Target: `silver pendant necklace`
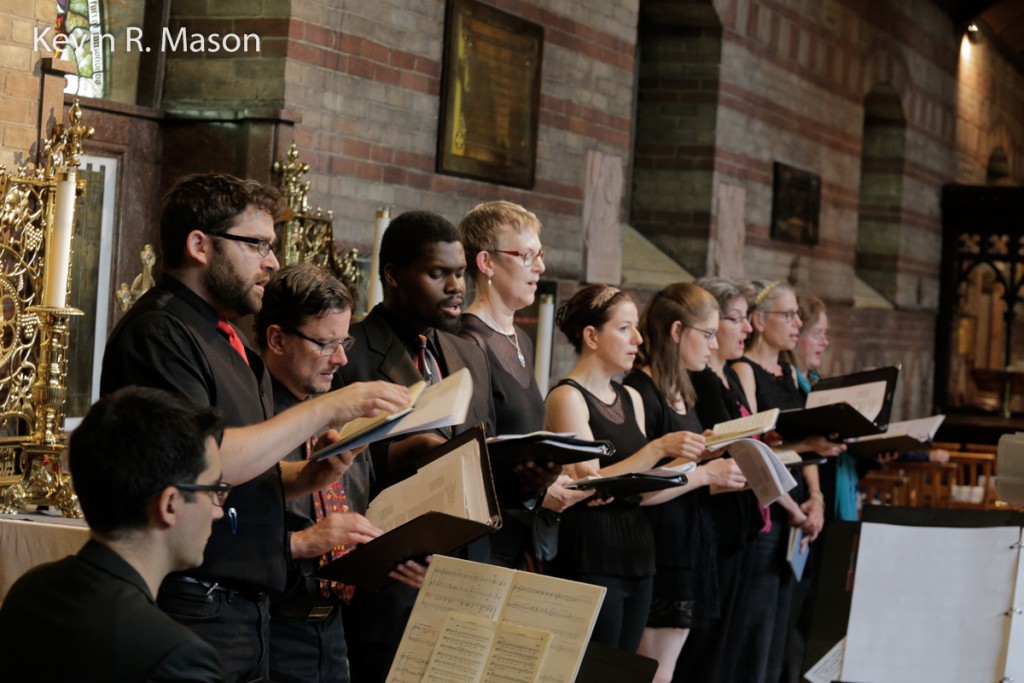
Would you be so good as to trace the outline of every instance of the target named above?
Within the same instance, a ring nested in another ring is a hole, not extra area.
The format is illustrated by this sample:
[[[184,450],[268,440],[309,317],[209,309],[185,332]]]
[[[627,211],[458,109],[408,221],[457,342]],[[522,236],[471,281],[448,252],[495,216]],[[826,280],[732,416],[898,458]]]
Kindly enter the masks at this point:
[[[485,316],[490,327],[507,339],[515,348],[517,355],[517,359],[521,367],[526,368],[526,361],[521,349],[514,326],[511,334],[504,333],[494,319],[485,311],[481,310],[480,313]]]

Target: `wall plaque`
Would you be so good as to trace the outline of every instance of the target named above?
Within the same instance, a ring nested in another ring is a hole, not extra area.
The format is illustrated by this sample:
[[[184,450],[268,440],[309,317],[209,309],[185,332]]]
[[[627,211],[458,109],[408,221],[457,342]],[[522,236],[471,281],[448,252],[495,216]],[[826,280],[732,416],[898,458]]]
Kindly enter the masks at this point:
[[[771,230],[771,238],[779,240],[813,246],[818,244],[821,183],[821,179],[819,175],[775,161]]]
[[[472,0],[450,0],[447,11],[437,172],[532,188],[534,181],[543,38],[543,27]]]

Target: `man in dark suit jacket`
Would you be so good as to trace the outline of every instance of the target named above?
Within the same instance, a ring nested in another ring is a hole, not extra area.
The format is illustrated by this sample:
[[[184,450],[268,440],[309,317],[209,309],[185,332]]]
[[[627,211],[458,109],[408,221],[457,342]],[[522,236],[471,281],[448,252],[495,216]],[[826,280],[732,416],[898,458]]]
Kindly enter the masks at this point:
[[[443,434],[431,435],[435,442],[481,423],[493,425],[489,370],[480,347],[455,336],[465,290],[465,257],[455,226],[439,215],[422,211],[411,211],[394,218],[381,240],[379,275],[384,289],[383,302],[349,330],[355,340],[346,366],[339,369],[335,384],[381,379],[408,386],[422,379],[437,379],[430,370],[422,370],[418,358],[425,352],[432,356],[443,378],[467,366],[473,378],[473,397],[465,423]],[[383,680],[405,623],[406,612],[416,594],[405,586],[394,586],[383,591],[356,589],[352,602],[343,608],[352,679],[370,683]],[[403,449],[396,444],[371,447],[371,452],[360,456],[342,479],[351,509],[363,513],[372,494],[401,477],[413,463],[403,459],[402,454],[417,449]]]
[[[217,653],[206,642],[159,610],[153,598],[167,573],[200,565],[213,521],[223,515],[222,506],[231,487],[222,483],[218,443],[222,431],[217,413],[160,390],[130,386],[97,402],[70,438],[70,467],[74,485],[92,537],[77,555],[32,569],[14,584],[0,609],[0,653],[5,680],[62,682],[153,681],[221,682],[225,677]]]

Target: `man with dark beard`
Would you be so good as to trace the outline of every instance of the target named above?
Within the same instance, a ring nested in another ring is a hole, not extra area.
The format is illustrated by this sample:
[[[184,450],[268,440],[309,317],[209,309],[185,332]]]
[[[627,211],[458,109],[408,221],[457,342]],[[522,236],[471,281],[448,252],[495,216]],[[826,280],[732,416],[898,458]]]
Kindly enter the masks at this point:
[[[126,385],[144,385],[179,393],[199,405],[220,408],[226,427],[220,454],[224,481],[235,486],[225,517],[216,522],[201,567],[167,576],[159,591],[158,604],[165,612],[197,633],[218,651],[229,681],[248,681],[268,676],[269,590],[284,590],[288,555],[284,500],[307,495],[335,481],[351,460],[352,454],[319,462],[279,462],[292,450],[326,427],[408,404],[408,391],[387,383],[357,384],[309,400],[275,417],[270,377],[259,355],[247,348],[231,321],[260,309],[264,286],[279,265],[273,251],[275,241],[274,220],[281,206],[275,189],[222,174],[199,174],[180,179],[165,197],[159,219],[164,276],[120,321],[107,343],[100,388],[104,395]]]

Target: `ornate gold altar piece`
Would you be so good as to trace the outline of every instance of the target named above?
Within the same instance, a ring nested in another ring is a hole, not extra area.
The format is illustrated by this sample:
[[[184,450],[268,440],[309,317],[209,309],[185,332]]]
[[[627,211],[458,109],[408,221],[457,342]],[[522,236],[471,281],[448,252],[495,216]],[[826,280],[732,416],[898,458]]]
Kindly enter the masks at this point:
[[[156,261],[155,252],[151,244],[145,244],[140,254],[140,259],[142,263],[142,272],[133,279],[131,287],[122,281],[116,293],[116,299],[122,311],[125,312],[134,305],[143,294],[155,285],[155,280],[151,274]]]
[[[308,164],[298,162],[299,152],[293,141],[287,154],[288,162],[274,161],[273,172],[278,178],[278,184],[290,210],[290,215],[285,223],[278,256],[282,266],[308,262],[330,271],[348,287],[355,301],[362,274],[357,262],[358,250],[354,248],[339,256],[335,248],[333,230],[333,212],[319,207],[311,209],[308,202],[309,182],[303,182],[302,177],[310,171]]]
[[[65,516],[81,517],[66,467],[62,464],[65,436],[63,432],[66,385],[68,332],[71,318],[82,312],[65,306],[41,306],[47,276],[46,251],[53,245],[58,222],[57,199],[59,183],[73,180],[82,152],[82,141],[93,134],[93,128],[82,125],[82,114],[77,99],[69,111],[69,125],[58,125],[42,152],[43,163],[33,171],[23,168],[12,174],[0,166],[0,304],[4,310],[0,335],[0,420],[6,435],[0,443],[0,485],[7,484],[0,499],[0,513],[9,514],[23,511],[30,505],[56,506]],[[74,198],[69,203],[73,212]]]

